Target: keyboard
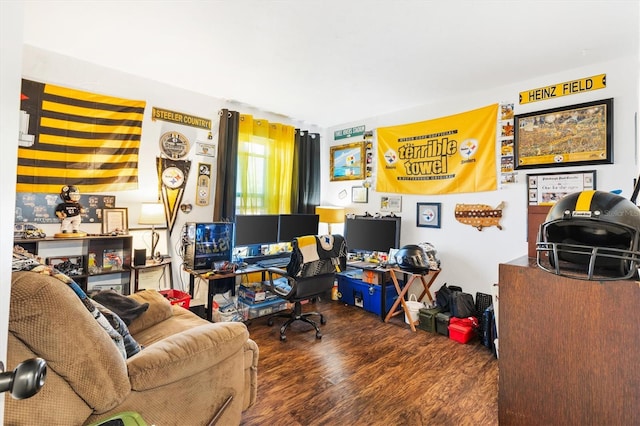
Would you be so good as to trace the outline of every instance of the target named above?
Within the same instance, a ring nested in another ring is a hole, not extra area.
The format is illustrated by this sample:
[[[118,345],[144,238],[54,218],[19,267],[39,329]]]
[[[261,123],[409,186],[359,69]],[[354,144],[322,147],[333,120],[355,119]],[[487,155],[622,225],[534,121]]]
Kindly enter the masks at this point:
[[[261,260],[256,263],[259,266],[265,268],[274,267],[278,267],[287,266],[291,258],[287,257],[280,257],[282,258],[277,258],[267,259]]]
[[[348,262],[348,266],[355,268],[368,269],[374,269],[381,265],[380,264],[371,262],[361,261],[355,261],[351,262]]]

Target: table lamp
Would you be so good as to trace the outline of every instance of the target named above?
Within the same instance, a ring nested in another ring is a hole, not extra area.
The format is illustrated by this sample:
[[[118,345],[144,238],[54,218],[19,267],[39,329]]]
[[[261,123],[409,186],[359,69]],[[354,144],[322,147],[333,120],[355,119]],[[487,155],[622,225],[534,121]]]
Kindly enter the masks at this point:
[[[159,235],[155,230],[155,225],[166,225],[166,220],[164,206],[162,203],[150,203],[142,203],[141,207],[141,211],[138,223],[144,225],[151,225],[152,227],[151,245],[152,245],[150,258],[154,259],[156,256],[156,248],[159,241]]]
[[[328,227],[328,234],[331,235],[331,224],[336,223],[345,223],[345,212],[344,208],[340,207],[330,206],[317,206],[315,211],[319,216],[319,222],[323,223],[327,223]]]

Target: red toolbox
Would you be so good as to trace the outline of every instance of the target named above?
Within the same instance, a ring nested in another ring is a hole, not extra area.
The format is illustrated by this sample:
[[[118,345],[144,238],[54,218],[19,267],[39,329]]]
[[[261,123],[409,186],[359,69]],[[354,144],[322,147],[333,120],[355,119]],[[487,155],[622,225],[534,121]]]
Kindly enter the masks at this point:
[[[476,330],[478,326],[477,318],[473,317],[463,318],[458,318],[452,317],[449,324],[448,328],[449,332],[449,338],[463,344],[469,342],[476,334]]]

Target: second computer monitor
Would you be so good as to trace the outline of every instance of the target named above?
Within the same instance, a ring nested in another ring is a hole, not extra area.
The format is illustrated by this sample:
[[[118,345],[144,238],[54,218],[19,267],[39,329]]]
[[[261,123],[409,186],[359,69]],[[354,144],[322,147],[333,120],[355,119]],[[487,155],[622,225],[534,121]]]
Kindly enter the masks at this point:
[[[278,242],[291,242],[294,238],[307,235],[318,235],[319,215],[313,214],[281,214],[279,217],[279,228]]]
[[[270,244],[278,242],[278,215],[237,215],[236,220],[235,247],[262,244]]]

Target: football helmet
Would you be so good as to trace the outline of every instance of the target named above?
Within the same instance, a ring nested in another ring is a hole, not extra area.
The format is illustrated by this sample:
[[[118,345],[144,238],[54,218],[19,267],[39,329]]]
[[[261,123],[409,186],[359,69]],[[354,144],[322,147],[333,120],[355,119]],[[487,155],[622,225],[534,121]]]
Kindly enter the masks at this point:
[[[635,204],[621,196],[604,191],[589,190],[569,194],[559,200],[549,211],[545,221],[539,228],[536,250],[537,265],[547,271],[558,275],[585,280],[607,280],[630,279],[637,276],[640,263],[640,209]]]
[[[81,199],[80,193],[77,187],[75,186],[70,186],[66,185],[62,187],[60,195],[61,199],[66,202],[77,202]]]
[[[404,245],[395,255],[396,264],[403,270],[415,273],[426,273],[430,269],[428,260],[425,251],[418,245]]]

